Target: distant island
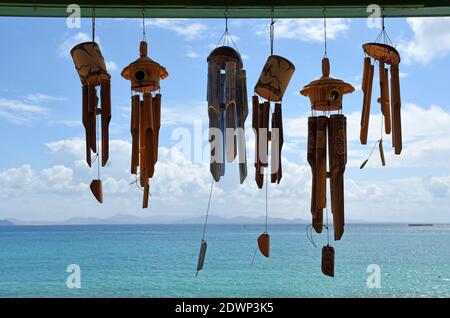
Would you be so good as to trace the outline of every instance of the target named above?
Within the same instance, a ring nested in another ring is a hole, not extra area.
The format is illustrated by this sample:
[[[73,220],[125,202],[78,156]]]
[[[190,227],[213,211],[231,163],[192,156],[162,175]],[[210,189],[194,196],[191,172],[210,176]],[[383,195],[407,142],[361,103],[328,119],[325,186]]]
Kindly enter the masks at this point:
[[[11,226],[15,225],[15,224],[7,220],[0,220],[0,226]]]

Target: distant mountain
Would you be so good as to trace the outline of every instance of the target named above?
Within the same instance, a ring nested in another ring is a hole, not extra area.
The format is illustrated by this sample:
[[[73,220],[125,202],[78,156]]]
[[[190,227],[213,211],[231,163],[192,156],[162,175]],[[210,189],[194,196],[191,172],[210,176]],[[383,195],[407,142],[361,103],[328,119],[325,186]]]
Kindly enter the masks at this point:
[[[15,224],[7,220],[0,220],[0,226],[11,226],[15,225]]]
[[[165,218],[148,216],[143,217],[130,215],[118,214],[108,218],[82,217],[73,218],[63,221],[56,222],[44,221],[31,221],[11,220],[10,224],[21,225],[80,225],[123,224],[200,224],[204,223],[204,216],[184,219],[180,218],[168,217]],[[226,218],[218,216],[210,215],[208,219],[208,224],[264,224],[266,218],[262,217],[253,218],[251,217],[236,217]],[[294,224],[307,223],[307,221],[300,219],[269,218],[269,224]]]

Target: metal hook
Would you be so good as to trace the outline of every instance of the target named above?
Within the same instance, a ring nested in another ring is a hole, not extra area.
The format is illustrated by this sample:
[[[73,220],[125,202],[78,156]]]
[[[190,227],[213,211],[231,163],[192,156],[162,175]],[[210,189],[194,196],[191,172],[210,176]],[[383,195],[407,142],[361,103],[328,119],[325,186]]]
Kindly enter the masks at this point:
[[[143,36],[143,40],[146,41],[146,32],[145,17],[145,8],[142,8],[142,20]]]
[[[225,31],[228,32],[228,8],[226,8],[224,12],[226,26]]]

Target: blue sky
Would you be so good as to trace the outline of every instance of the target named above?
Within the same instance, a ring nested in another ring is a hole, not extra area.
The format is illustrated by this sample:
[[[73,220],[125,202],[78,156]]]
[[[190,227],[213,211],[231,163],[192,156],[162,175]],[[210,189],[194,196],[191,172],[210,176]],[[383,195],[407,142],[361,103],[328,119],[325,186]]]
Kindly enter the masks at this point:
[[[62,220],[73,217],[106,217],[116,214],[125,214],[159,218],[180,218],[204,215],[211,180],[206,159],[199,162],[180,150],[180,141],[173,137],[194,129],[194,119],[206,132],[206,57],[217,43],[224,29],[224,20],[147,19],[147,36],[150,57],[166,67],[170,75],[162,82],[163,106],[163,125],[160,138],[161,153],[152,184],[152,196],[149,210],[140,210],[141,194],[139,190],[129,184],[133,179],[129,174],[130,135],[129,130],[130,84],[120,76],[120,70],[138,57],[138,49],[142,34],[141,21],[133,19],[97,19],[97,38],[112,76],[113,119],[110,127],[111,149],[110,162],[103,171],[105,204],[99,206],[89,193],[88,186],[95,173],[84,164],[84,131],[81,125],[81,96],[80,83],[69,54],[70,49],[76,44],[90,39],[90,19],[82,19],[81,29],[68,29],[65,19],[21,18],[0,18],[0,36],[3,44],[0,53],[0,141],[3,151],[0,160],[0,218],[14,218],[24,220]],[[416,221],[449,222],[450,184],[450,98],[446,70],[450,69],[450,18],[414,19],[386,19],[387,31],[401,53],[402,61],[400,65],[404,132],[404,149],[401,156],[394,156],[391,147],[387,148],[387,167],[381,168],[376,152],[365,170],[359,170],[359,165],[369,153],[373,143],[379,136],[379,108],[375,101],[378,91],[375,78],[369,145],[361,146],[358,142],[362,94],[360,88],[363,57],[362,44],[375,40],[380,30],[368,28],[365,19],[328,19],[328,54],[331,64],[331,75],[355,85],[356,91],[344,97],[344,113],[348,116],[349,160],[346,175],[346,212],[348,218],[382,222],[397,221]],[[278,19],[275,25],[275,53],[286,57],[296,65],[296,70],[283,99],[283,118],[285,126],[284,176],[280,185],[271,185],[269,189],[269,205],[271,217],[309,218],[310,171],[305,159],[306,122],[309,111],[309,100],[298,93],[302,87],[320,75],[323,52],[322,19],[298,20]],[[212,214],[224,216],[242,215],[258,217],[264,215],[264,192],[257,189],[254,179],[254,169],[250,166],[249,175],[244,185],[240,185],[236,165],[230,165],[226,175],[216,187],[213,199]],[[248,90],[250,94],[269,53],[268,19],[230,20],[230,31],[242,56],[248,76]],[[248,128],[248,151],[252,159],[253,135]],[[208,145],[205,137],[201,144],[204,152]],[[390,144],[390,136],[386,136],[386,145]]]

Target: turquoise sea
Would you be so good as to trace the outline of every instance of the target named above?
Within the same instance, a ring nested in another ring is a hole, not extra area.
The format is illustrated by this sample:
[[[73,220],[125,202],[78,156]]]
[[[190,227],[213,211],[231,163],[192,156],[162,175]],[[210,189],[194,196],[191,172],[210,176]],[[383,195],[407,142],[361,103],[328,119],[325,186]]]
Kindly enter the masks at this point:
[[[309,242],[306,233],[306,225],[275,225],[268,227],[271,238],[271,258],[265,258],[257,253],[253,265],[252,260],[256,245],[256,238],[264,227],[257,225],[209,225],[207,233],[208,247],[204,270],[195,278],[195,272],[202,231],[202,225],[129,225],[53,226],[0,226],[0,297],[450,297],[450,225],[435,225],[431,227],[409,227],[405,225],[347,225],[342,242],[332,242],[335,248],[335,278],[322,276],[320,265],[321,259],[321,248],[326,242],[326,235],[314,235],[315,247]],[[66,288],[67,267],[71,264],[78,264],[81,270],[81,289]],[[369,275],[366,271],[369,264],[377,264],[381,269],[381,288],[368,288],[366,282]]]

